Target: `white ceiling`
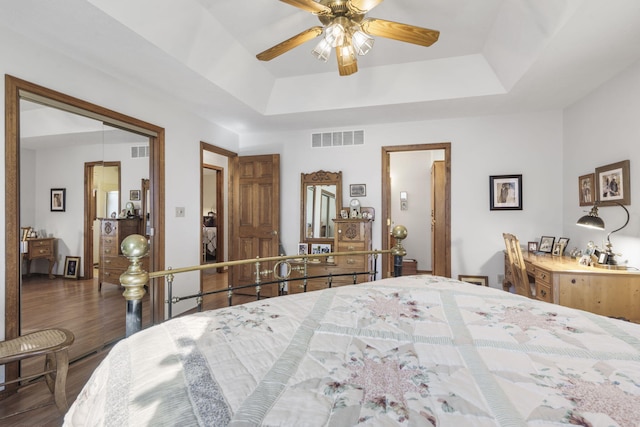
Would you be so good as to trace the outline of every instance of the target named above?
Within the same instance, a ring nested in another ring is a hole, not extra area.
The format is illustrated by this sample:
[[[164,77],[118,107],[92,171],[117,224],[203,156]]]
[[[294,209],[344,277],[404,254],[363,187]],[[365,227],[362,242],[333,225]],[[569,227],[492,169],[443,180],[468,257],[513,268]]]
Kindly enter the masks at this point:
[[[269,62],[258,61],[254,55],[320,22],[315,16],[277,0],[24,0],[0,2],[0,24],[73,58],[129,82],[165,92],[184,107],[239,134],[291,129],[310,129],[420,120],[434,118],[554,109],[568,106],[640,58],[640,0],[386,0],[366,15],[439,30],[440,40],[429,48],[376,37],[374,48],[364,57],[359,57],[359,72],[347,77],[339,77],[334,57],[327,63],[318,62],[310,53],[316,42],[309,42]]]

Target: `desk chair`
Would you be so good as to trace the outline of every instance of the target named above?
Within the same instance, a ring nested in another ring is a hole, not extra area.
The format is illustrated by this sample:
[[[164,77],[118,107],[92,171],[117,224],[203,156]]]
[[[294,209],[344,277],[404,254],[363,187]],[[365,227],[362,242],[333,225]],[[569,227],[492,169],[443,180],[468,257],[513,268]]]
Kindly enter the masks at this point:
[[[2,386],[35,378],[44,375],[47,386],[54,396],[55,404],[62,413],[66,412],[68,408],[65,389],[69,358],[68,353],[68,348],[73,342],[75,338],[72,332],[65,329],[48,329],[35,332],[0,342],[0,365],[23,360],[27,358],[44,355],[46,356],[45,361],[44,371],[37,374],[19,378],[0,384]]]
[[[520,243],[515,235],[507,233],[503,233],[503,237],[505,242],[507,253],[512,274],[513,283],[517,294],[531,298],[535,298],[535,283],[530,283],[528,276],[521,249]]]

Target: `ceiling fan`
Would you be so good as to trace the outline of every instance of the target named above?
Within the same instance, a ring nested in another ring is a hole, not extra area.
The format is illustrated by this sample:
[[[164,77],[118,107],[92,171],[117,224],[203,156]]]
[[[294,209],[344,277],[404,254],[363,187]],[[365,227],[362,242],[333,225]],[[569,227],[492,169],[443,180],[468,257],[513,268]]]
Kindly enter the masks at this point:
[[[279,0],[285,3],[317,15],[323,26],[314,26],[256,55],[259,60],[268,61],[324,33],[324,36],[312,52],[316,58],[326,62],[333,48],[336,52],[339,72],[341,76],[349,75],[358,71],[356,55],[364,55],[372,48],[374,41],[373,36],[377,36],[415,44],[423,46],[430,46],[438,40],[439,31],[381,19],[371,18],[365,18],[365,14],[384,0]]]

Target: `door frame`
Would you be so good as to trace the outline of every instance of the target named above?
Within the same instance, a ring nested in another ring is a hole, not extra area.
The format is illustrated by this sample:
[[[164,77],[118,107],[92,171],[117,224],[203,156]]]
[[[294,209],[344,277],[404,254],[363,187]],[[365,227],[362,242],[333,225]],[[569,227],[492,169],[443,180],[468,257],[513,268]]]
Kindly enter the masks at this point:
[[[382,248],[390,248],[392,243],[390,234],[391,230],[391,183],[390,154],[396,152],[426,151],[437,150],[444,150],[445,155],[444,157],[446,178],[445,191],[445,224],[441,225],[444,227],[446,245],[445,258],[445,262],[447,266],[447,271],[451,272],[451,143],[447,142],[433,143],[391,146],[384,146],[381,148],[382,160],[382,181],[381,226]],[[386,254],[382,256],[381,277],[385,278],[389,276],[393,270],[391,256]],[[408,237],[411,238],[411,230],[408,230]],[[425,220],[430,222],[430,218],[425,218]],[[436,227],[441,226],[436,223]]]
[[[200,146],[200,208],[202,213],[203,203],[202,193],[203,185],[203,177],[202,168],[206,167],[218,169],[218,167],[204,162],[204,151],[227,157],[227,170],[228,182],[226,183],[227,189],[227,196],[225,201],[224,193],[224,174],[220,173],[216,176],[223,179],[217,179],[217,207],[218,213],[217,218],[218,230],[217,235],[216,262],[224,261],[225,255],[224,242],[224,238],[228,230],[228,226],[225,220],[225,202],[230,206],[231,189],[232,161],[238,154],[220,147],[201,141]],[[201,270],[200,279],[200,289],[203,290],[203,273]],[[203,240],[202,237],[202,231],[200,231],[200,243],[199,250],[202,251]],[[220,267],[217,271],[221,273],[224,269]],[[221,259],[217,258],[220,253]]]
[[[164,270],[165,238],[164,228],[165,208],[165,183],[164,179],[165,159],[165,129],[160,127],[39,85],[18,78],[7,74],[5,78],[5,222],[5,275],[5,339],[16,338],[20,333],[20,290],[21,278],[19,242],[21,237],[19,232],[20,214],[20,100],[26,96],[38,98],[43,104],[63,109],[68,108],[77,113],[100,119],[116,127],[149,136],[150,159],[149,164],[149,177],[151,181],[152,225],[154,232],[150,237],[152,249],[150,263],[152,270]],[[164,321],[164,280],[157,280],[149,289],[153,325]],[[17,363],[10,363],[5,368],[5,378],[9,380],[17,378],[19,368]]]

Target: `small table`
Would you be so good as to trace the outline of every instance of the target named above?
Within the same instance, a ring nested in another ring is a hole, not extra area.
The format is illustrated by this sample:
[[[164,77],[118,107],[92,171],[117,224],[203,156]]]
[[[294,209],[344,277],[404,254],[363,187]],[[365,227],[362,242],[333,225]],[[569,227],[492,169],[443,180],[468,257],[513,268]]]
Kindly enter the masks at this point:
[[[55,261],[55,255],[54,246],[55,238],[50,237],[48,238],[30,238],[26,239],[27,245],[27,250],[23,257],[26,259],[26,269],[27,275],[30,275],[30,271],[31,261],[35,259],[45,259],[49,260],[49,278],[54,279],[55,277],[52,272]]]

